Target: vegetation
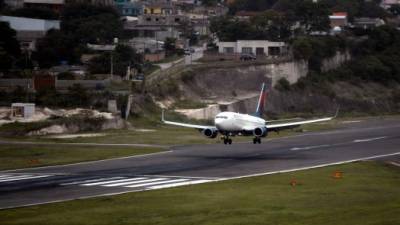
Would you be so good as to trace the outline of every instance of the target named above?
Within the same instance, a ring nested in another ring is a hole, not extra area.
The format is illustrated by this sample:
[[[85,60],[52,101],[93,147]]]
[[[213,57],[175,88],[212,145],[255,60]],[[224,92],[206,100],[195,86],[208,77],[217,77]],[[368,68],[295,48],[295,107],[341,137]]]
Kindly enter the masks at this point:
[[[185,53],[180,49],[176,48],[176,39],[174,38],[166,38],[164,45],[164,49],[166,53],[166,57],[170,57],[176,55],[181,56]]]
[[[12,68],[13,67],[13,63],[15,63],[20,56],[21,55],[20,48],[19,44],[16,38],[16,31],[10,28],[8,23],[4,22],[0,22],[0,34],[1,32],[0,39],[0,72],[8,70]]]
[[[368,30],[363,33],[369,37],[351,44],[351,51],[353,56],[352,60],[336,69],[326,72],[321,72],[321,59],[328,56],[329,52],[325,49],[330,49],[331,55],[335,49],[339,50],[342,49],[341,39],[335,46],[334,41],[330,40],[323,42],[313,40],[309,38],[305,39],[298,39],[294,41],[294,54],[300,53],[296,56],[305,59],[309,58],[309,65],[312,70],[306,78],[302,78],[295,86],[303,89],[306,86],[320,86],[327,82],[346,81],[357,83],[364,81],[369,82],[377,82],[386,85],[400,83],[400,31],[388,26],[384,26],[374,29]]]
[[[248,178],[152,191],[140,192],[82,200],[5,210],[0,210],[0,218],[3,225],[22,224],[122,224],[247,224],[250,220],[252,224],[324,224],[328,225],[339,224],[369,225],[376,224],[396,224],[400,219],[400,177],[399,168],[374,162],[361,162],[296,172]],[[343,171],[343,178],[337,179],[331,177],[335,171]]]
[[[78,84],[74,84],[73,86],[69,87],[67,91],[59,91],[53,88],[49,88],[40,90],[34,93],[32,92],[28,92],[25,87],[17,86],[12,92],[1,92],[0,99],[0,105],[9,105],[13,102],[35,102],[38,106],[55,107],[85,107],[94,106],[98,109],[103,109],[107,107],[107,99],[115,99],[116,95],[106,91],[104,92],[98,92],[90,93],[84,88]]]
[[[160,148],[132,147],[100,146],[76,146],[55,144],[51,145],[16,145],[0,145],[0,170],[16,169],[23,168],[43,166],[54,165],[58,165],[72,163],[98,160],[121,157],[152,153],[164,150]]]
[[[123,76],[126,74],[128,66],[131,66],[131,68],[135,68],[142,71],[142,66],[143,60],[141,55],[136,53],[134,49],[129,46],[121,45],[117,45],[115,51],[110,52],[106,52],[90,60],[89,65],[89,69],[90,73],[95,74],[106,74],[110,73],[111,69],[110,61],[112,56],[113,64],[113,73]]]
[[[28,8],[19,8],[5,13],[6,15],[19,17],[23,17],[41,19],[52,20],[56,20],[59,18],[59,14],[57,13],[53,10],[45,8],[39,7],[30,7]]]
[[[39,62],[40,67],[45,68],[58,64],[63,61],[70,63],[79,63],[81,54],[86,50],[86,43],[97,44],[110,44],[115,37],[120,37],[122,32],[122,23],[119,18],[118,12],[113,8],[104,6],[88,4],[67,4],[61,13],[61,30],[51,31],[43,39],[38,42],[37,51],[32,57]]]

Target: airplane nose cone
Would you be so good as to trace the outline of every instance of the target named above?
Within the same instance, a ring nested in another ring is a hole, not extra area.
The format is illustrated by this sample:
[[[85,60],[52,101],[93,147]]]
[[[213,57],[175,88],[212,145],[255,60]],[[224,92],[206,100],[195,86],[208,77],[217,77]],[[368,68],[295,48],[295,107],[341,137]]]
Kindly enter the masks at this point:
[[[220,119],[216,119],[215,118],[214,123],[217,128],[217,129],[221,129],[222,124],[222,120]]]

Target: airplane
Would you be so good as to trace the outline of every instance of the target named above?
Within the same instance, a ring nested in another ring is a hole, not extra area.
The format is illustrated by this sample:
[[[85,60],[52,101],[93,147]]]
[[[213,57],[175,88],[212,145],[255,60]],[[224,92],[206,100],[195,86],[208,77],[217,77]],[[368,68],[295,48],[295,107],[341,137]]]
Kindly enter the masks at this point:
[[[216,115],[214,119],[214,126],[183,123],[165,120],[164,115],[164,110],[162,110],[162,116],[161,121],[166,124],[171,125],[197,129],[208,138],[216,138],[219,132],[221,134],[224,144],[232,144],[232,139],[229,138],[237,135],[242,136],[253,136],[253,144],[261,144],[261,138],[266,137],[270,131],[274,131],[278,132],[281,130],[288,129],[300,126],[300,125],[327,121],[334,119],[338,115],[338,108],[335,115],[335,116],[322,118],[291,122],[281,122],[284,121],[289,121],[292,119],[267,121],[261,118],[264,108],[265,101],[267,96],[266,86],[263,82],[255,113],[252,115],[226,111],[227,112],[222,112]],[[269,124],[272,122],[277,122],[280,121],[281,123],[277,123]]]

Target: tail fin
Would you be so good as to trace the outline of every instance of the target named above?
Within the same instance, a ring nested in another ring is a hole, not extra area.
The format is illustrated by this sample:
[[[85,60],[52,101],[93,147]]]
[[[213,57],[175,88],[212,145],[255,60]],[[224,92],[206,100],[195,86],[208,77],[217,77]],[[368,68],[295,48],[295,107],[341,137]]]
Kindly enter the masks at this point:
[[[254,116],[261,117],[263,113],[264,109],[265,101],[267,97],[267,95],[266,86],[264,82],[262,85],[262,86],[258,102],[256,110],[254,114]]]

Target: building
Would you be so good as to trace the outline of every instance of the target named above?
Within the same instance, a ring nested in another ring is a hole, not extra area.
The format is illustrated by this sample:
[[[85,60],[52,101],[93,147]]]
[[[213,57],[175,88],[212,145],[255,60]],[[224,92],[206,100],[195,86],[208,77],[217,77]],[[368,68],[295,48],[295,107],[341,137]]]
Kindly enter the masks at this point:
[[[165,15],[180,14],[178,9],[171,2],[167,0],[168,1],[146,1],[144,5],[144,14],[148,14]]]
[[[383,0],[381,3],[381,7],[386,8],[384,9],[388,9],[390,8],[394,5],[400,5],[400,0]]]
[[[114,0],[66,0],[66,2],[67,4],[72,3],[83,3],[97,5],[107,5],[111,6],[114,5]]]
[[[348,16],[347,12],[336,12],[329,16],[330,21],[330,25],[333,30],[336,27],[343,28],[347,26],[348,26]]]
[[[8,6],[13,9],[18,8],[19,8],[23,7],[24,1],[22,0],[4,0],[4,3]]]
[[[23,6],[26,7],[32,7],[47,8],[56,12],[60,12],[63,7],[65,4],[65,0],[24,0]]]
[[[374,18],[362,17],[360,18],[355,18],[353,24],[353,26],[359,28],[368,29],[378,27],[386,24],[384,20],[379,18]]]
[[[247,54],[254,54],[258,56],[265,56],[280,55],[286,53],[287,47],[284,42],[273,42],[266,40],[238,40],[235,42],[217,42],[219,53],[226,53],[230,54],[234,53]]]
[[[11,108],[11,117],[15,118],[17,117],[21,117],[25,119],[28,119],[34,116],[35,112],[35,104],[33,103],[12,103]]]
[[[132,16],[136,17],[143,14],[143,5],[141,2],[132,0],[115,0],[115,5],[119,11],[122,16]]]
[[[23,49],[34,51],[36,48],[36,40],[45,36],[48,30],[53,29],[60,29],[60,20],[48,20],[36,19],[20,17],[4,16],[0,16],[0,21],[8,22],[12,29],[16,30],[17,34],[17,38],[20,42]]]

